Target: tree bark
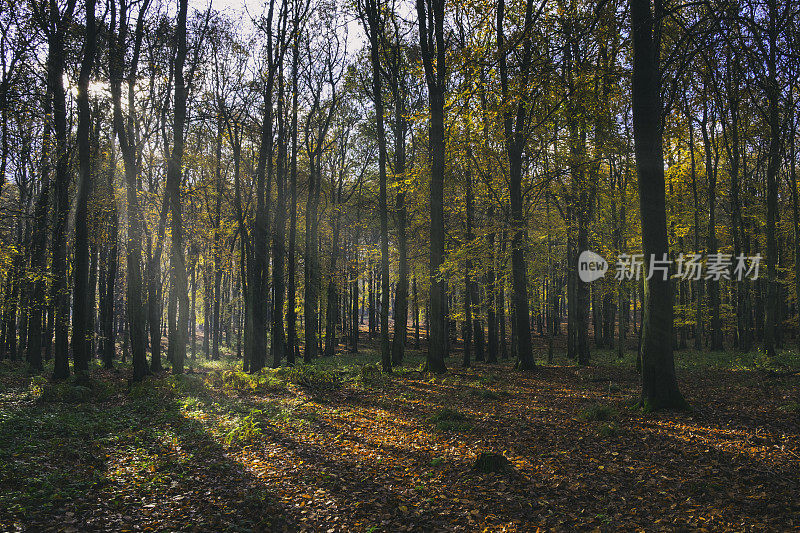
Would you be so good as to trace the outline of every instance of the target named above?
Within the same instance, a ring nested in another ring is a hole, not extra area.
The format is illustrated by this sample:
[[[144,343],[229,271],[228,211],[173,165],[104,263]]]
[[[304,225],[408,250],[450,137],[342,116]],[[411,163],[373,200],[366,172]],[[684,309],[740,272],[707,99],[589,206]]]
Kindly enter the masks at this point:
[[[430,166],[430,245],[429,264],[430,286],[430,307],[429,342],[426,364],[427,371],[439,373],[446,371],[445,358],[447,354],[446,300],[445,281],[440,270],[445,257],[445,233],[443,195],[445,166],[445,146],[444,112],[446,82],[446,55],[444,30],[445,0],[416,0],[421,52],[429,98],[430,121],[428,146]]]
[[[526,141],[525,128],[528,118],[528,113],[523,97],[513,108],[505,112],[503,118],[506,148],[510,171],[509,187],[512,221],[512,276],[515,334],[517,353],[517,368],[521,370],[532,370],[536,366],[532,351],[530,335],[530,319],[527,280],[527,266],[524,249],[525,243],[525,222],[523,212],[522,177],[522,158]],[[507,53],[504,32],[504,0],[498,2],[497,19],[497,46],[500,51],[500,70],[502,97],[505,102],[509,99]],[[531,63],[531,39],[526,37],[523,44],[522,57],[520,61],[519,83],[522,88],[527,86]],[[525,12],[525,27],[530,27],[533,14],[533,0],[527,0]]]
[[[656,25],[661,16],[659,0],[656,0],[656,15],[652,11],[649,0],[630,0],[633,49],[633,83],[632,87],[633,107],[634,150],[639,181],[639,192],[643,248],[646,270],[652,258],[659,260],[668,256],[669,248],[667,238],[665,189],[661,118],[663,113],[660,94],[659,41]],[[675,374],[672,346],[673,311],[670,282],[657,275],[645,282],[645,294],[642,342],[642,404],[650,409],[683,408],[686,404],[679,390]]]
[[[174,73],[175,83],[173,141],[172,151],[167,170],[167,193],[170,199],[171,215],[171,270],[172,274],[170,291],[175,293],[175,302],[177,306],[176,327],[170,332],[169,345],[172,352],[173,374],[183,374],[186,351],[186,338],[188,331],[188,314],[189,310],[188,289],[183,238],[183,224],[181,200],[182,168],[184,145],[184,127],[186,119],[186,103],[187,97],[183,71],[187,53],[186,34],[188,0],[178,0],[178,13],[176,31],[177,48]]]
[[[776,0],[768,0],[768,15],[769,19],[767,37],[769,48],[767,62],[766,94],[768,106],[768,120],[770,140],[769,145],[766,178],[767,186],[766,255],[767,277],[767,292],[766,313],[764,328],[764,351],[769,358],[775,358],[776,333],[779,299],[778,295],[777,276],[778,248],[776,238],[776,221],[778,214],[778,187],[777,180],[780,162],[780,124],[779,115],[780,97],[777,74],[777,62],[778,12]]]
[[[140,381],[148,372],[145,350],[144,325],[144,312],[142,302],[142,280],[141,267],[142,235],[142,216],[138,200],[138,167],[136,159],[136,147],[133,143],[133,137],[126,127],[122,112],[121,101],[121,86],[127,34],[127,5],[121,1],[119,8],[119,27],[116,35],[112,34],[109,58],[110,63],[109,68],[111,90],[113,105],[113,119],[114,127],[122,153],[124,162],[127,200],[128,235],[126,265],[127,269],[127,310],[128,332],[133,365],[133,381]],[[143,32],[143,17],[149,3],[145,2],[140,8],[134,39],[136,43],[135,50],[139,49]],[[134,80],[138,58],[136,52],[131,62],[129,78]],[[117,9],[111,9],[111,28],[116,27]]]
[[[64,379],[69,376],[68,355],[68,337],[70,317],[70,299],[67,272],[67,220],[70,208],[69,201],[70,174],[68,144],[69,126],[67,120],[66,92],[63,81],[65,65],[65,42],[68,25],[71,24],[75,1],[70,0],[65,7],[63,13],[51,6],[49,17],[47,75],[48,91],[52,99],[53,124],[56,156],[55,181],[55,218],[52,237],[52,273],[51,300],[53,307],[53,321],[55,330],[54,369],[53,378]]]
[[[287,304],[286,308],[287,340],[286,353],[288,366],[294,365],[297,347],[296,316],[296,258],[297,198],[297,163],[298,125],[297,121],[298,111],[298,61],[299,53],[297,41],[297,35],[293,43],[292,72],[292,99],[291,122],[291,137],[292,149],[290,167],[290,211],[289,234],[289,248],[287,262],[288,273],[287,278]]]
[[[88,365],[91,354],[91,344],[90,340],[92,335],[90,314],[93,310],[89,308],[89,267],[88,202],[92,187],[91,150],[90,138],[91,120],[88,90],[90,77],[94,66],[96,45],[95,24],[95,0],[85,0],[86,18],[84,41],[84,54],[79,75],[77,100],[78,112],[77,138],[79,167],[76,195],[74,255],[73,310],[72,348],[75,372],[88,372]]]

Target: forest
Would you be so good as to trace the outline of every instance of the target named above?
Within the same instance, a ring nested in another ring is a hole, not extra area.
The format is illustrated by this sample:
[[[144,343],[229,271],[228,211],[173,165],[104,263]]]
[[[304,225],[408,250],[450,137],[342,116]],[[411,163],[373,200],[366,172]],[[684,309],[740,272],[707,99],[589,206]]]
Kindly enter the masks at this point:
[[[786,531],[800,528],[800,152],[800,0],[734,0],[0,0],[0,531]]]

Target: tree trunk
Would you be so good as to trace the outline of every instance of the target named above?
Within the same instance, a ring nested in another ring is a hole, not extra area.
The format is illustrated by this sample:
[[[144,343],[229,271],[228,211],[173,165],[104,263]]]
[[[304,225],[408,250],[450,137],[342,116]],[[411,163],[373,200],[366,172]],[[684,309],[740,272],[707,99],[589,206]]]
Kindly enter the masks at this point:
[[[104,287],[105,291],[101,295],[101,328],[103,341],[102,350],[102,359],[106,369],[112,368],[116,349],[116,331],[114,327],[115,313],[115,287],[118,262],[118,218],[114,185],[116,165],[115,144],[112,137],[108,165],[108,175],[106,192],[108,196],[107,201],[106,225],[107,237],[106,241],[107,247]]]
[[[392,345],[392,365],[398,365],[403,361],[407,337],[409,280],[408,275],[407,218],[407,209],[405,203],[405,192],[403,184],[406,168],[405,138],[406,134],[405,109],[402,104],[405,96],[401,91],[399,84],[395,84],[395,117],[394,121],[395,141],[395,166],[396,184],[398,188],[395,205],[396,215],[398,259],[398,278],[395,295],[394,334]]]
[[[428,146],[430,167],[430,245],[429,264],[430,286],[430,319],[429,342],[426,364],[427,370],[438,373],[446,371],[445,359],[447,352],[447,333],[445,309],[446,302],[445,281],[440,269],[444,261],[445,245],[445,232],[443,194],[445,167],[445,139],[444,116],[446,68],[445,59],[446,55],[444,30],[445,0],[417,0],[416,5],[417,9],[421,52],[429,98],[430,121]],[[428,29],[429,22],[433,26]]]
[[[669,248],[667,238],[665,189],[661,118],[663,113],[660,94],[659,39],[654,34],[655,19],[664,14],[651,12],[650,0],[630,0],[633,49],[633,120],[635,157],[638,176],[643,249],[646,269],[654,258],[659,260],[668,256]],[[670,281],[656,275],[646,281],[642,341],[642,404],[650,409],[683,408],[686,404],[677,386],[672,349],[672,336],[673,314]]]
[[[128,236],[126,259],[127,273],[127,314],[129,347],[132,357],[134,381],[140,381],[148,372],[145,350],[144,325],[144,312],[142,302],[142,275],[141,271],[142,239],[142,215],[138,199],[138,169],[136,153],[137,148],[133,142],[133,135],[126,128],[121,105],[121,84],[123,76],[127,31],[127,5],[121,1],[119,8],[119,28],[117,34],[112,36],[110,45],[109,70],[113,109],[113,117],[114,127],[123,156],[125,171],[127,202]],[[143,13],[141,11],[135,34],[136,50],[141,41],[143,32]],[[134,80],[138,58],[135,53],[128,76],[130,80]],[[116,9],[111,9],[111,28],[115,28],[117,14]]]
[[[169,344],[172,354],[173,374],[183,374],[186,351],[186,337],[188,330],[188,316],[189,308],[187,278],[183,237],[183,226],[181,200],[182,166],[184,146],[184,128],[186,117],[186,91],[183,71],[187,52],[186,35],[186,23],[188,0],[179,0],[176,34],[177,48],[175,63],[175,84],[173,142],[172,151],[167,170],[167,193],[170,199],[171,216],[171,270],[172,274],[170,291],[175,293],[175,302],[177,307],[176,326],[170,333]]]
[[[286,352],[288,365],[293,366],[295,361],[295,354],[297,349],[296,314],[296,258],[297,198],[297,156],[298,126],[297,122],[298,108],[298,49],[296,36],[293,46],[292,73],[292,116],[291,121],[292,151],[290,167],[290,214],[289,237],[289,249],[287,261],[288,272],[286,317],[287,329],[287,341]]]
[[[694,231],[695,253],[701,254],[700,244],[699,227],[700,229],[699,215],[700,207],[697,186],[696,168],[694,150],[694,142],[692,118],[688,111],[688,103],[687,106],[687,117],[689,129],[689,145],[691,170],[692,188],[694,203]],[[696,299],[695,324],[695,349],[698,350],[702,349],[703,335],[704,330],[703,319],[704,281],[700,278],[695,285],[697,294]]]
[[[708,188],[709,209],[708,232],[707,239],[708,255],[717,254],[716,223],[716,208],[717,162],[712,154],[713,149],[711,136],[716,125],[714,120],[709,127],[713,130],[709,132],[707,101],[704,95],[703,102],[703,117],[701,125],[706,164],[706,173]],[[719,281],[712,279],[707,280],[709,296],[709,306],[711,314],[709,350],[718,351],[723,349],[722,336],[722,327],[720,315],[720,302]]]
[[[532,370],[536,366],[532,351],[530,333],[530,319],[527,282],[527,267],[524,251],[524,243],[526,239],[525,222],[523,214],[522,177],[522,160],[526,137],[524,131],[527,120],[527,113],[523,102],[516,102],[512,109],[505,112],[503,117],[506,148],[510,171],[509,188],[513,234],[512,239],[512,276],[515,334],[517,354],[517,368],[521,370]],[[497,13],[497,46],[501,50],[499,66],[503,101],[507,101],[509,97],[508,78],[504,32],[504,0],[499,1]],[[531,41],[528,37],[524,41],[520,65],[519,82],[522,87],[526,87],[531,61]],[[532,0],[528,0],[526,4],[525,27],[531,25],[533,4]]]
[[[383,38],[383,6],[379,4],[379,0],[365,0],[364,7],[366,22],[365,27],[370,43],[370,56],[372,71],[372,99],[375,106],[376,126],[378,147],[379,179],[379,210],[380,232],[381,274],[380,334],[381,338],[381,360],[383,372],[391,372],[392,360],[388,327],[389,293],[389,264],[387,188],[386,163],[387,155],[384,116],[384,108],[380,59],[380,44]]]
[[[53,321],[55,330],[54,371],[53,378],[64,379],[69,376],[68,355],[68,337],[70,316],[70,301],[67,274],[67,220],[70,207],[69,197],[70,175],[68,144],[69,126],[67,122],[66,91],[63,83],[65,58],[64,41],[66,34],[66,24],[71,20],[73,3],[62,16],[56,9],[51,9],[51,27],[49,39],[48,62],[48,81],[52,103],[56,158],[55,187],[55,216],[52,239],[52,273],[51,300],[53,307]]]
[[[777,74],[777,51],[778,21],[777,0],[770,0],[768,4],[769,24],[767,35],[769,47],[767,62],[766,94],[768,106],[768,123],[770,131],[770,137],[766,177],[767,187],[766,253],[767,279],[767,292],[766,313],[764,328],[764,351],[769,358],[774,358],[776,354],[775,350],[778,307],[780,304],[778,296],[777,275],[778,250],[776,238],[776,221],[778,214],[778,187],[777,180],[780,162],[780,122],[779,117],[780,95]]]
[[[27,362],[33,370],[39,372],[43,371],[42,356],[43,324],[45,311],[46,277],[47,260],[46,251],[50,187],[50,167],[49,163],[50,137],[50,127],[46,120],[43,129],[41,168],[41,186],[34,210],[34,224],[35,228],[31,245],[31,273],[34,277],[31,298],[32,302],[28,324]],[[44,102],[45,116],[50,116],[52,106],[49,83]]]
[[[90,136],[91,122],[88,89],[89,81],[94,65],[96,44],[95,27],[95,0],[85,0],[86,18],[84,44],[84,54],[79,75],[77,100],[78,112],[77,138],[79,167],[76,195],[74,256],[73,311],[72,347],[75,372],[88,372],[88,365],[91,354],[91,322],[90,314],[93,310],[89,308],[89,270],[88,201],[92,190],[91,151]]]
[[[304,363],[309,364],[318,356],[318,305],[320,289],[319,282],[319,251],[318,236],[316,232],[320,179],[313,157],[310,163],[309,175],[308,198],[305,218],[306,226],[304,273],[305,290],[304,307],[305,340]]]
[[[273,300],[273,309],[271,315],[271,351],[273,368],[279,367],[285,354],[286,340],[283,324],[284,316],[284,305],[286,288],[284,275],[286,254],[285,241],[286,211],[286,140],[284,112],[285,93],[282,73],[279,80],[277,115],[278,119],[278,149],[276,169],[276,185],[277,193],[275,209],[275,220],[273,226],[273,268],[272,272]]]

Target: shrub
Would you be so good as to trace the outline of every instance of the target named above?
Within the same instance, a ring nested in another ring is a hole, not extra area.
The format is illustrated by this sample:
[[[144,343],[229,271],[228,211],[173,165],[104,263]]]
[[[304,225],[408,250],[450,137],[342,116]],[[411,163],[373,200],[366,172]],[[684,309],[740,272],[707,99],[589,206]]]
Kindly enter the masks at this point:
[[[499,375],[494,374],[490,374],[486,375],[479,378],[479,381],[483,383],[488,385],[492,385],[497,383],[502,380],[501,379]]]
[[[206,382],[208,386],[216,389],[233,390],[244,393],[249,392],[279,390],[285,388],[285,383],[278,379],[277,374],[274,370],[267,369],[263,369],[259,372],[254,374],[247,373],[240,370],[217,370],[210,372],[206,378]]]
[[[255,409],[239,421],[227,434],[225,438],[226,445],[237,444],[246,445],[250,444],[262,435],[262,431],[259,424],[258,418],[264,414],[261,410]]]
[[[379,367],[375,364],[369,364],[361,367],[359,371],[358,380],[360,382],[367,387],[379,386],[384,384],[386,380],[386,376],[384,376]]]
[[[341,383],[338,377],[333,371],[321,369],[306,365],[302,365],[286,370],[286,376],[288,381],[296,385],[311,389],[321,389],[326,390],[337,389],[341,387]]]
[[[114,389],[110,384],[96,380],[84,374],[77,374],[60,383],[49,383],[45,378],[38,376],[32,379],[30,387],[32,394],[41,401],[53,403],[83,403],[91,401],[105,401],[112,396]]]
[[[153,385],[168,393],[181,396],[190,395],[202,395],[205,391],[205,383],[200,377],[186,374],[180,374],[178,375],[170,375],[160,380],[155,381]]]
[[[41,397],[45,389],[48,385],[48,381],[44,376],[40,375],[34,375],[31,379],[29,386],[29,390],[31,394],[35,399]]]

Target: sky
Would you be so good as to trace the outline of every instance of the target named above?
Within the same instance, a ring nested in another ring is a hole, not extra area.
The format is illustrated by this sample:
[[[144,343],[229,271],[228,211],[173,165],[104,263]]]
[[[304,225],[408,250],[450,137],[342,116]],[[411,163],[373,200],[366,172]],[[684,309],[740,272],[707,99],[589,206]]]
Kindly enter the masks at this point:
[[[210,4],[214,10],[227,14],[235,20],[240,18],[242,31],[249,34],[253,30],[252,18],[256,18],[266,10],[268,0],[189,0],[189,8],[204,12]],[[360,49],[365,41],[365,36],[359,20],[352,19],[347,21],[347,48],[348,54],[353,54]],[[165,0],[169,5],[170,13],[175,9],[176,0]],[[343,0],[337,0],[338,4]]]

